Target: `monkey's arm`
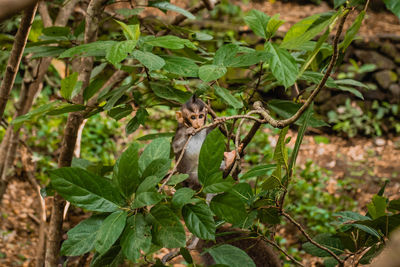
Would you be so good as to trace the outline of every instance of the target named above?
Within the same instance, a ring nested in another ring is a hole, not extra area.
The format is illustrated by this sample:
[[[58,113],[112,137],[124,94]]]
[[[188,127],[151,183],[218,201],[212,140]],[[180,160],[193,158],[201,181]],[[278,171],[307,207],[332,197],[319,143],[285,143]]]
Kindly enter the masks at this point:
[[[172,142],[172,146],[175,156],[179,156],[188,138],[187,132],[186,130],[187,128],[183,126],[179,126],[175,135]]]

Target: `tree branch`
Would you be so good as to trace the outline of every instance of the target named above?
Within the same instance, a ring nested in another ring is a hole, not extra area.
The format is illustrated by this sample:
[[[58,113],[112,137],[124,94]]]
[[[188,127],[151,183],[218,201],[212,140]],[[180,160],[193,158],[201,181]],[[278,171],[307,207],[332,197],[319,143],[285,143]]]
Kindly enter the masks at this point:
[[[316,242],[308,235],[300,224],[293,219],[290,215],[285,212],[282,212],[282,215],[287,218],[290,222],[296,226],[307,240],[314,245],[319,248],[327,252],[328,253],[338,261],[339,265],[340,266],[344,266],[344,261],[341,259],[333,252],[328,248],[325,247]]]
[[[276,248],[280,251],[290,260],[294,263],[300,266],[305,266],[300,262],[298,261],[282,248],[275,242],[272,241],[263,236],[260,236],[263,240]]]

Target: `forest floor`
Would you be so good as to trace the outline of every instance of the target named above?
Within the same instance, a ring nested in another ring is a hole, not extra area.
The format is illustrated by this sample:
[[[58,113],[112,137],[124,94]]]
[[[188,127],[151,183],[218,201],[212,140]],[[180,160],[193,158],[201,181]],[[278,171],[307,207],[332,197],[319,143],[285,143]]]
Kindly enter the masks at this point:
[[[301,148],[297,163],[304,164],[309,159],[318,165],[333,172],[326,187],[327,192],[335,194],[337,183],[340,179],[353,178],[356,182],[351,193],[357,201],[359,210],[363,209],[367,201],[371,199],[372,195],[378,192],[386,179],[391,181],[387,187],[385,195],[391,198],[400,198],[400,138],[384,137],[375,139],[361,138],[345,139],[335,136],[326,136],[330,142],[322,143],[317,143],[314,135],[306,135]],[[10,183],[0,208],[0,266],[34,266],[35,255],[38,242],[40,201],[37,193],[32,185],[26,180],[15,178]],[[276,2],[275,4],[266,3],[262,4],[242,5],[243,10],[253,8],[264,11],[270,15],[281,13],[281,18],[288,22],[280,29],[285,32],[294,22],[312,14],[328,11],[329,7],[324,4],[319,6],[311,5],[298,5],[291,3]],[[361,36],[373,36],[380,34],[400,35],[400,24],[398,18],[388,13],[381,13],[369,12],[361,30]],[[68,229],[79,222],[83,218],[78,209],[71,209],[66,218],[64,229]],[[47,207],[50,207],[50,199],[46,198]],[[308,266],[312,266],[311,261],[303,262]],[[46,215],[50,214],[49,208]],[[295,137],[296,133],[290,133]]]

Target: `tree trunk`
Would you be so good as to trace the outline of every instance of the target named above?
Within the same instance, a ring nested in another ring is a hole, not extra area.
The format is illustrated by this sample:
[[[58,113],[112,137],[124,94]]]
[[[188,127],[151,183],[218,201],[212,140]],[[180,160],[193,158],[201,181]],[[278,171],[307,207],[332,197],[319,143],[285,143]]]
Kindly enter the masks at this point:
[[[11,90],[14,84],[15,79],[20,63],[27,40],[31,27],[37,8],[37,4],[32,7],[26,9],[22,18],[20,26],[15,37],[15,40],[9,58],[8,63],[0,89],[0,119],[2,118]]]

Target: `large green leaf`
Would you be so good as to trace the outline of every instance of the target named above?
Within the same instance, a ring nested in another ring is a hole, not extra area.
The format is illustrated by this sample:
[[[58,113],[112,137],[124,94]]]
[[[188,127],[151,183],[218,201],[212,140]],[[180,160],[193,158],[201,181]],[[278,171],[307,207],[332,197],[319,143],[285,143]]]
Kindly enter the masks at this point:
[[[169,49],[183,49],[185,46],[191,48],[196,48],[193,43],[186,39],[178,38],[180,37],[170,35],[166,35],[166,36],[157,37],[153,38],[148,38],[145,42],[145,43],[153,46],[157,46]]]
[[[270,38],[273,37],[281,25],[282,25],[286,22],[283,20],[279,20],[280,14],[275,14],[275,15],[271,17],[268,23],[267,28],[267,32],[268,36],[266,37]]]
[[[75,205],[92,211],[113,212],[119,209],[119,206],[123,205],[123,201],[117,189],[110,180],[96,175],[79,168],[72,168],[66,167],[51,171],[50,173],[51,183],[54,189],[63,197]]]
[[[130,120],[126,126],[126,133],[129,134],[133,133],[134,132],[138,129],[140,125],[144,125],[146,120],[149,115],[146,109],[142,108],[139,108],[136,112],[135,117]]]
[[[161,194],[157,192],[141,192],[143,193],[138,193],[135,197],[135,199],[132,205],[131,206],[132,209],[142,208],[142,207],[154,205],[161,201],[162,200],[164,196]]]
[[[69,49],[63,52],[59,57],[62,58],[68,57],[83,56],[105,56],[107,53],[116,42],[114,41],[98,41],[91,43],[87,44],[83,44]]]
[[[157,159],[169,159],[170,153],[170,143],[167,138],[156,138],[158,139],[154,139],[149,145],[148,144],[141,155],[139,159],[139,167],[140,173],[143,173],[146,168],[150,165],[150,163]]]
[[[119,244],[115,244],[106,252],[102,254],[98,252],[95,253],[91,262],[90,267],[119,267],[124,261],[124,256],[121,250],[121,248]]]
[[[241,180],[245,180],[254,177],[265,176],[269,176],[276,167],[276,164],[265,164],[267,165],[262,165],[256,166],[251,169],[242,176],[240,178]]]
[[[186,226],[189,230],[191,232],[198,237],[202,239],[209,240],[215,240],[215,234],[216,228],[215,223],[213,218],[213,214],[207,204],[202,202],[195,205],[189,204],[185,205],[182,210],[182,213]]]
[[[264,51],[253,51],[248,53],[242,54],[230,60],[228,67],[246,67],[251,66],[257,64],[261,62],[266,62],[270,54]]]
[[[266,39],[268,38],[267,28],[270,17],[264,13],[258,10],[257,10],[252,9],[244,18],[245,23],[252,29],[255,34]]]
[[[164,11],[170,10],[181,14],[188,18],[189,19],[195,19],[195,17],[193,14],[186,10],[172,4],[166,1],[162,2],[158,1],[149,1],[149,6],[156,7]]]
[[[195,194],[196,192],[193,190],[189,188],[185,187],[178,189],[173,196],[172,201],[172,206],[175,208],[179,209],[183,207],[184,205],[192,202],[192,198]]]
[[[87,108],[83,105],[74,104],[64,103],[60,103],[62,104],[58,105],[51,110],[47,112],[47,115],[60,115],[66,113],[80,111],[84,110]]]
[[[374,195],[372,201],[372,202],[367,205],[368,211],[368,212],[374,220],[375,219],[380,217],[386,215],[387,201],[388,200],[384,197],[378,196],[379,195]]]
[[[156,96],[157,96],[164,99],[171,100],[181,103],[186,103],[184,102],[188,101],[192,94],[191,93],[182,91],[174,88],[168,85],[163,84],[161,83],[151,82],[151,88]]]
[[[216,264],[222,264],[223,266],[236,267],[256,267],[256,266],[252,259],[242,250],[238,248],[231,245],[225,244],[219,246],[213,247],[207,251],[213,258]]]
[[[242,222],[245,217],[246,219],[246,212],[245,207],[243,203],[240,198],[233,194],[229,193],[225,193],[216,196],[211,200],[210,207],[213,212],[219,217],[224,220],[233,224]]]
[[[204,81],[207,82],[208,82],[219,79],[220,78],[225,75],[226,71],[227,71],[226,67],[222,66],[214,65],[204,65],[199,68],[199,78]]]
[[[94,245],[97,251],[102,254],[109,250],[121,234],[124,228],[126,223],[127,213],[124,211],[116,211],[108,216],[103,222],[99,229],[98,233],[97,233]]]
[[[201,148],[199,157],[198,174],[198,178],[200,183],[203,185],[213,184],[208,180],[212,178],[212,175],[220,171],[219,169],[223,158],[223,153],[225,149],[224,138],[221,132],[220,132],[218,128],[210,132],[207,136]]]
[[[338,255],[344,253],[344,248],[342,243],[341,242],[340,238],[331,235],[326,233],[322,234],[321,234],[314,237],[313,240],[321,245],[328,248],[333,252]],[[302,245],[303,249],[308,253],[314,256],[322,257],[326,257],[330,256],[330,254],[324,250],[321,249],[309,242],[306,243]]]
[[[160,177],[156,176],[147,176],[143,181],[138,187],[136,191],[136,195],[137,194],[145,192],[154,192],[155,190],[156,185],[163,179],[163,176]]]
[[[239,51],[239,47],[235,44],[227,44],[225,45],[224,45],[217,50],[215,54],[213,64],[216,65],[229,66],[232,62],[232,61],[238,52]]]
[[[132,52],[132,56],[145,66],[147,68],[151,71],[154,70],[158,70],[162,68],[165,64],[165,63],[164,59],[150,52],[144,52],[139,50],[135,50]]]
[[[155,205],[151,210],[149,219],[152,221],[153,227],[152,226],[153,243],[168,248],[173,248],[184,247],[186,244],[186,240],[185,231],[179,219],[176,214],[171,211],[167,206],[163,205]]]
[[[276,145],[274,152],[273,158],[277,163],[279,169],[281,167],[279,166],[284,166],[287,171],[288,169],[288,154],[286,146],[286,135],[288,131],[289,127],[284,127],[280,132],[277,144]]]
[[[176,56],[163,56],[161,57],[165,60],[165,64],[163,68],[163,69],[171,73],[179,75],[185,77],[197,77],[198,75],[198,70],[199,68],[195,62],[189,58]]]
[[[171,164],[171,159],[159,158],[161,159],[156,159],[151,162],[142,173],[142,177],[155,176],[161,178],[163,178],[167,173],[170,168]]]
[[[188,174],[176,174],[172,176],[168,182],[167,185],[175,185],[182,182],[186,180],[189,176]]]
[[[81,222],[73,228],[67,232],[68,237],[69,238],[62,243],[61,252],[59,252],[63,255],[72,256],[77,256],[82,255],[94,249],[94,243],[97,233],[105,218],[103,215],[95,215]]]
[[[125,40],[127,41],[123,41],[115,43],[106,54],[106,58],[109,62],[118,67],[120,62],[126,58],[133,50],[135,48],[137,41],[129,40]]]
[[[67,100],[71,100],[71,99],[73,96],[73,92],[78,81],[78,73],[76,72],[74,72],[67,77],[65,77],[61,82],[61,88],[60,92],[62,97]]]
[[[327,13],[317,14],[313,15],[304,19],[292,26],[286,34],[281,44],[282,48],[292,49],[296,49],[305,42],[310,40],[318,34],[328,26],[341,12],[333,13],[335,12],[325,12]]]
[[[278,47],[277,45],[267,42],[265,45],[265,50],[273,56],[267,58],[269,64],[273,75],[278,81],[280,83],[286,88],[290,87],[295,83],[299,70],[296,62],[292,55],[284,48]]]
[[[341,48],[343,52],[344,52],[353,40],[358,32],[361,26],[363,20],[365,16],[365,10],[364,10],[362,11],[361,11],[351,26],[346,32],[346,34],[343,41],[342,42],[339,47]],[[400,9],[400,4],[399,7]]]
[[[151,246],[151,227],[147,223],[141,213],[135,215],[128,218],[124,232],[123,232],[120,244],[121,244],[122,250],[126,258],[134,262],[139,259],[141,255],[140,251],[147,253]]]
[[[137,143],[133,143],[124,151],[114,166],[113,177],[112,179],[113,181],[119,189],[122,194],[127,198],[135,192],[137,187],[141,182],[141,180],[138,167],[139,165],[138,161],[139,157],[138,153],[139,149],[139,145]]]
[[[52,37],[58,37],[63,36],[67,37],[70,35],[71,31],[72,30],[68,27],[53,26],[51,27],[44,28],[42,32],[43,34],[44,35]]]
[[[138,24],[128,25],[121,21],[114,20],[121,26],[121,27],[123,30],[125,36],[128,40],[136,42],[134,43],[136,44],[139,39],[140,35],[140,25]]]
[[[217,172],[209,177],[204,185],[204,189],[203,192],[206,193],[218,193],[228,191],[233,186],[235,182],[232,177],[228,177],[224,179],[223,176],[222,172]]]
[[[387,8],[388,9],[392,12],[399,18],[400,18],[400,2],[397,0],[383,0]]]
[[[215,92],[218,96],[222,98],[222,100],[231,106],[236,109],[239,109],[243,107],[243,103],[233,96],[230,91],[222,87],[215,85],[214,86]]]

